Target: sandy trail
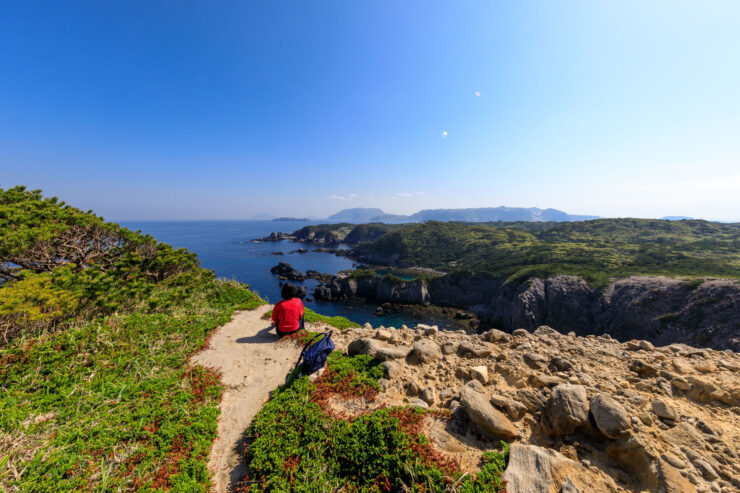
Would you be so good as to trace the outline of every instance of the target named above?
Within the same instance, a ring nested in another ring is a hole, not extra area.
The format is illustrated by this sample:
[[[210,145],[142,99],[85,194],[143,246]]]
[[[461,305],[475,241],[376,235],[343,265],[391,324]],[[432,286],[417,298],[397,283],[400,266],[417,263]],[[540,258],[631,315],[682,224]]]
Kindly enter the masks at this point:
[[[273,306],[268,304],[251,311],[236,312],[232,320],[213,333],[209,348],[195,355],[191,362],[221,371],[224,393],[220,407],[221,411],[218,422],[218,434],[212,447],[208,466],[213,475],[213,492],[226,493],[234,482],[240,480],[245,475],[237,449],[241,436],[254,417],[269,398],[269,393],[283,383],[287,374],[298,358],[300,348],[290,343],[277,343],[278,338],[274,331],[270,331],[270,322],[260,317]]]

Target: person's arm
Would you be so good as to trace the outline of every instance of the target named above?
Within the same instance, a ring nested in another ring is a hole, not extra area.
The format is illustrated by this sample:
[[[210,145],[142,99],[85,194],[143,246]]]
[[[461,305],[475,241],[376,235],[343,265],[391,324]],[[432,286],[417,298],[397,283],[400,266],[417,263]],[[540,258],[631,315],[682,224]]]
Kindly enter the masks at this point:
[[[272,321],[276,328],[278,325],[278,320],[279,322],[278,315],[277,316],[279,306],[280,305],[276,304],[273,309],[272,314]]]
[[[303,302],[299,299],[300,304],[299,311],[299,329],[303,329],[305,328],[304,307]]]

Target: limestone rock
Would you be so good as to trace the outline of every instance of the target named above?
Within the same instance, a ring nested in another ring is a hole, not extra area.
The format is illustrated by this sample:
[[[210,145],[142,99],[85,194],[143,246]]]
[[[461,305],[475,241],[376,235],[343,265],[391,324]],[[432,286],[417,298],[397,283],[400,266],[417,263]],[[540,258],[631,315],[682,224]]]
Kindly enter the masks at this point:
[[[560,493],[580,493],[580,491],[575,485],[570,478],[567,478],[561,485]]]
[[[470,368],[469,373],[470,377],[484,384],[486,384],[488,380],[488,368],[485,366],[478,366]]]
[[[403,369],[403,365],[396,361],[389,360],[382,363],[383,368],[385,377],[391,379],[395,379],[399,377],[402,373]]]
[[[423,400],[418,398],[415,398],[410,400],[409,405],[411,406],[418,407],[424,409],[428,409],[429,405]]]
[[[598,394],[590,401],[591,411],[598,429],[606,436],[610,438],[616,438],[629,429],[630,425],[628,414],[622,405],[610,396],[605,394]]]
[[[443,401],[450,399],[456,395],[457,391],[452,388],[449,387],[444,389],[440,392],[440,399]]]
[[[560,335],[560,333],[554,329],[546,325],[542,325],[537,328],[533,333],[536,335],[540,336],[545,335],[555,336]]]
[[[427,404],[432,405],[436,402],[436,392],[434,388],[434,387],[429,386],[424,389],[421,396],[421,399],[427,403]]]
[[[392,334],[389,330],[379,328],[375,331],[374,338],[378,340],[384,341],[388,341],[392,336]]]
[[[560,482],[556,482],[556,477],[565,475],[558,473],[560,469],[575,469],[581,466],[556,451],[533,445],[527,445],[519,443],[515,443],[510,446],[509,462],[502,479],[506,482],[506,489],[508,493],[549,493],[553,491],[559,491]]]
[[[563,379],[556,376],[547,375],[543,375],[538,373],[533,375],[531,379],[534,386],[539,387],[553,387],[563,382]]]
[[[677,373],[682,374],[687,374],[692,372],[693,368],[689,365],[683,361],[679,359],[675,359],[672,361],[672,365]]]
[[[674,420],[677,418],[677,414],[674,408],[668,403],[662,399],[656,399],[651,403],[653,411],[657,416],[661,418]]]
[[[508,340],[510,336],[504,332],[500,330],[495,329],[491,329],[483,334],[484,340],[495,343],[500,341],[504,341]]]
[[[661,483],[666,493],[696,493],[696,488],[689,480],[682,476],[680,472],[665,461],[660,462]]]
[[[374,339],[364,338],[353,340],[347,347],[347,351],[349,355],[366,354],[383,361],[394,359],[404,358],[407,355],[408,351],[402,348],[396,348],[383,345],[380,341]]]
[[[499,408],[504,409],[511,418],[516,420],[522,417],[527,411],[527,407],[523,404],[513,399],[498,395],[492,395],[489,401],[495,406]]]
[[[649,364],[644,361],[640,360],[633,360],[630,366],[630,370],[642,376],[650,377],[657,375],[658,371],[654,366]]]
[[[469,419],[480,429],[487,434],[497,437],[517,438],[519,433],[511,422],[499,411],[492,406],[485,395],[477,389],[475,385],[467,384],[462,389],[460,393],[461,403]]]
[[[468,341],[464,341],[459,344],[457,352],[460,356],[464,357],[475,358],[482,358],[490,356],[492,352],[490,348],[480,345],[476,345]]]
[[[573,364],[569,361],[561,357],[557,356],[550,359],[550,366],[551,366],[559,371],[565,371],[565,372],[573,370]]]
[[[442,344],[441,349],[442,353],[446,355],[453,354],[457,351],[457,344],[456,344],[452,342],[446,342]]]
[[[679,376],[677,377],[676,377],[671,380],[671,384],[675,387],[680,390],[685,391],[690,389],[690,386],[688,382],[683,378]]]
[[[651,351],[655,350],[655,349],[654,345],[650,342],[645,340],[640,340],[638,343],[640,349],[647,351]]]
[[[676,455],[669,452],[661,454],[661,458],[666,462],[675,468],[679,469],[683,469],[686,467],[686,463]]]
[[[523,358],[526,364],[532,368],[536,369],[543,370],[547,367],[547,359],[542,356],[538,354],[529,352],[524,354]]]
[[[427,363],[439,359],[441,356],[441,351],[438,345],[432,339],[421,339],[414,343],[413,348],[414,354],[418,361],[422,363]]]
[[[703,360],[694,364],[694,368],[702,372],[707,373],[711,373],[716,371],[716,367],[715,363],[709,360]]]
[[[718,478],[718,476],[714,468],[706,461],[701,459],[699,459],[692,461],[696,467],[701,473],[704,478],[708,480],[713,481]]]
[[[560,436],[572,434],[577,428],[587,423],[589,414],[589,404],[584,386],[569,384],[560,384],[554,388],[545,406],[545,410],[543,416],[546,422],[546,427],[553,435]]]

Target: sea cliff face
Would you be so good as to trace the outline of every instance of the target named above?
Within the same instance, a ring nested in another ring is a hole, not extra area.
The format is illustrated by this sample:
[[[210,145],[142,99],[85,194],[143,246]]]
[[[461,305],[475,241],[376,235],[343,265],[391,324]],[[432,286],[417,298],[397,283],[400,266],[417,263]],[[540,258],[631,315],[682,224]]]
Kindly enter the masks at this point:
[[[643,338],[657,344],[684,343],[720,349],[740,350],[740,282],[727,280],[687,281],[662,277],[632,277],[615,281],[605,289],[592,288],[582,279],[572,276],[558,276],[545,279],[533,278],[522,284],[507,283],[503,280],[474,275],[454,274],[433,279],[426,284],[421,281],[389,280],[385,278],[336,279],[315,289],[316,300],[327,300],[358,296],[379,302],[418,304],[428,302],[439,305],[456,307],[471,311],[487,324],[510,331],[520,328],[531,330],[542,325],[582,335],[607,333],[620,340]]]

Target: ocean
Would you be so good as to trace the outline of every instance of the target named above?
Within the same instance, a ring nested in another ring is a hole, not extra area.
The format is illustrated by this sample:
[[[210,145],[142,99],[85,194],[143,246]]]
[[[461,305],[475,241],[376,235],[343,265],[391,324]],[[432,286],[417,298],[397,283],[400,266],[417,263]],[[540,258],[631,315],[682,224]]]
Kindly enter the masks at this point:
[[[316,252],[317,246],[287,241],[275,242],[253,242],[249,240],[267,237],[271,232],[280,231],[290,233],[314,222],[268,221],[122,221],[121,225],[133,230],[139,230],[175,247],[182,247],[197,253],[203,267],[214,270],[219,277],[233,279],[250,285],[251,289],[270,302],[275,303],[281,299],[279,280],[269,270],[283,260],[300,271],[314,270],[324,273],[334,274],[354,267],[354,262],[347,258],[328,253]],[[361,324],[369,322],[374,326],[387,326],[414,325],[418,323],[428,323],[451,328],[449,321],[441,318],[420,318],[403,309],[386,311],[382,316],[375,316],[376,304],[333,302],[303,301],[306,306],[321,314],[331,316],[339,315]],[[310,280],[294,283],[306,286],[309,299],[318,281]],[[301,247],[308,250],[306,254],[289,253]],[[283,255],[273,255],[272,252],[283,252]]]

